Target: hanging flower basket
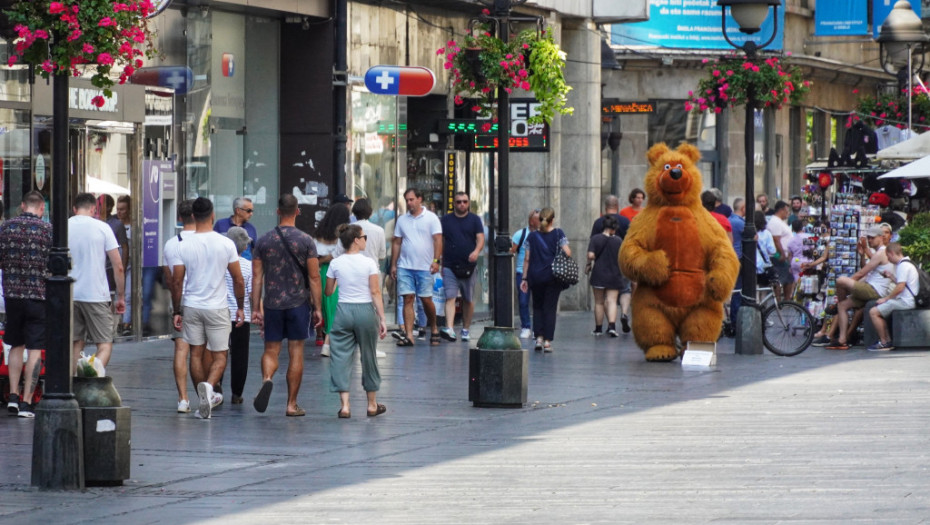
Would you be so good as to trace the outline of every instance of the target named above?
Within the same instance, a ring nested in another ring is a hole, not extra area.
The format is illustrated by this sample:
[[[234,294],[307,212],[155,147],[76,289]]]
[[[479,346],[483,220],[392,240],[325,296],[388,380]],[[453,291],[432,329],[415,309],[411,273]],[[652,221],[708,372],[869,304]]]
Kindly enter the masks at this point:
[[[851,127],[855,122],[862,121],[872,127],[891,125],[900,129],[906,129],[908,118],[908,97],[907,88],[898,93],[874,96],[870,95],[862,95],[858,97],[854,111],[847,119],[846,128]],[[921,132],[930,130],[930,96],[922,86],[915,86],[911,100],[912,122],[916,131]],[[854,89],[853,93],[858,95],[858,90]]]
[[[772,56],[762,60],[751,61],[737,56],[712,61],[705,59],[704,63],[708,64],[706,76],[699,81],[697,90],[688,92],[689,97],[685,104],[685,110],[700,112],[712,110],[718,114],[724,108],[746,105],[750,91],[754,96],[757,108],[771,107],[777,109],[786,104],[796,105],[801,103],[804,97],[810,90],[811,83],[803,79],[800,67],[787,65],[776,57]]]
[[[565,54],[546,31],[526,30],[510,37],[507,43],[493,34],[494,22],[488,18],[489,10],[482,10],[482,17],[465,37],[462,45],[452,39],[435,53],[444,57],[444,67],[451,72],[456,105],[463,105],[465,97],[476,99],[477,103],[472,109],[481,116],[492,117],[499,90],[504,89],[508,94],[517,88],[533,92],[540,105],[538,114],[528,120],[532,123],[550,123],[556,114],[572,114],[573,108],[565,106],[567,102],[566,94],[572,89],[564,80]],[[486,123],[484,132],[491,128],[491,123]]]
[[[153,58],[155,54],[147,18],[155,10],[151,0],[62,0],[58,1],[25,0],[14,3],[7,13],[16,35],[8,66],[20,62],[37,66],[37,71],[46,79],[52,74],[81,76],[84,67],[93,67],[92,84],[102,89],[105,97],[113,96],[110,88],[116,83],[110,73],[118,73],[118,83],[123,84],[143,62],[143,57]],[[104,104],[103,96],[96,96],[92,101],[98,108]]]

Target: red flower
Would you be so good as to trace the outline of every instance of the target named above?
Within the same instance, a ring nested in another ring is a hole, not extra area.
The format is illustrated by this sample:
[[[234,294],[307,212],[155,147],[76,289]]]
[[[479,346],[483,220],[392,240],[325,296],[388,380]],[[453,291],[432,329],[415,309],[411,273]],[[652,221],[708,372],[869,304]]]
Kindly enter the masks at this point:
[[[99,108],[103,106],[105,102],[104,97],[99,95],[92,98],[91,102],[94,106]]]

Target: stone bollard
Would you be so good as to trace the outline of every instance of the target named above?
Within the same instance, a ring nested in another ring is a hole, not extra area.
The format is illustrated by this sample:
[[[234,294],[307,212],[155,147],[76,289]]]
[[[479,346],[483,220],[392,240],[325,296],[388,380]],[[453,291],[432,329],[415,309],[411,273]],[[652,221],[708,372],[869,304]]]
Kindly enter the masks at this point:
[[[131,432],[131,408],[121,406],[121,398],[112,383],[112,377],[73,377],[74,393],[82,412],[85,481],[86,485],[119,485],[130,476]]]
[[[521,347],[520,341],[513,328],[487,327],[478,341],[478,348],[471,349],[469,355],[469,399],[475,407],[506,408],[522,408],[527,400],[528,372],[528,352]]]

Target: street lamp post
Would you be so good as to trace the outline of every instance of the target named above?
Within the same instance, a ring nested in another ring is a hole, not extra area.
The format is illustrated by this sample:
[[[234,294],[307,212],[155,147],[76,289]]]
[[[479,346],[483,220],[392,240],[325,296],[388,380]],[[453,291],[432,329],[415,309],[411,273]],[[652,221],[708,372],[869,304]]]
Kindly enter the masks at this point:
[[[880,59],[883,69],[890,74],[899,76],[895,69],[906,74],[907,78],[908,118],[907,129],[912,131],[912,85],[914,72],[913,55],[915,49],[919,51],[920,63],[916,70],[920,71],[924,64],[924,47],[930,38],[924,31],[922,22],[913,10],[908,0],[898,0],[883,23],[877,41],[880,45]]]
[[[755,307],[757,286],[756,273],[756,230],[753,222],[754,184],[754,122],[756,101],[751,86],[746,89],[744,147],[745,145],[745,182],[746,222],[742,238],[742,266],[741,270],[742,292],[742,307],[738,309],[735,348],[737,354],[762,354],[761,321],[761,312]],[[755,58],[756,52],[770,44],[776,36],[778,26],[777,9],[781,4],[780,0],[718,0],[717,4],[722,8],[721,27],[725,40],[735,48],[743,50],[749,60]],[[734,43],[727,33],[726,20],[727,6],[731,15],[738,23],[740,32],[750,35],[757,33],[768,15],[770,7],[774,7],[775,23],[771,37],[761,45],[747,39],[741,46]]]

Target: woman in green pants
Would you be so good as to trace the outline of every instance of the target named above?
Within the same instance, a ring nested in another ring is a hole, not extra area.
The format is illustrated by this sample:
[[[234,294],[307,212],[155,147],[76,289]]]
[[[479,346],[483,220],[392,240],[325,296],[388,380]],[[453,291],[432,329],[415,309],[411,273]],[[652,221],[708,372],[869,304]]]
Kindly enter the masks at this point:
[[[331,390],[339,393],[341,403],[338,418],[349,418],[351,414],[349,399],[349,380],[355,348],[359,347],[362,367],[362,385],[367,394],[367,416],[372,417],[384,413],[387,407],[376,402],[376,395],[381,381],[376,358],[377,339],[384,339],[387,332],[381,293],[379,268],[373,260],[361,253],[367,242],[367,237],[358,225],[343,225],[339,227],[339,239],[346,253],[331,262],[328,268],[325,296],[332,296],[338,284],[340,290],[337,308],[330,335],[331,368]]]
[[[316,244],[320,269],[320,274],[323,280],[323,286],[326,287],[326,273],[330,263],[336,257],[340,256],[343,252],[342,248],[339,242],[337,230],[339,226],[349,223],[350,212],[344,203],[332,204],[315,230],[314,240]],[[338,287],[331,297],[324,296],[322,300],[323,332],[326,334],[321,351],[321,356],[330,357],[330,333],[338,301]]]

